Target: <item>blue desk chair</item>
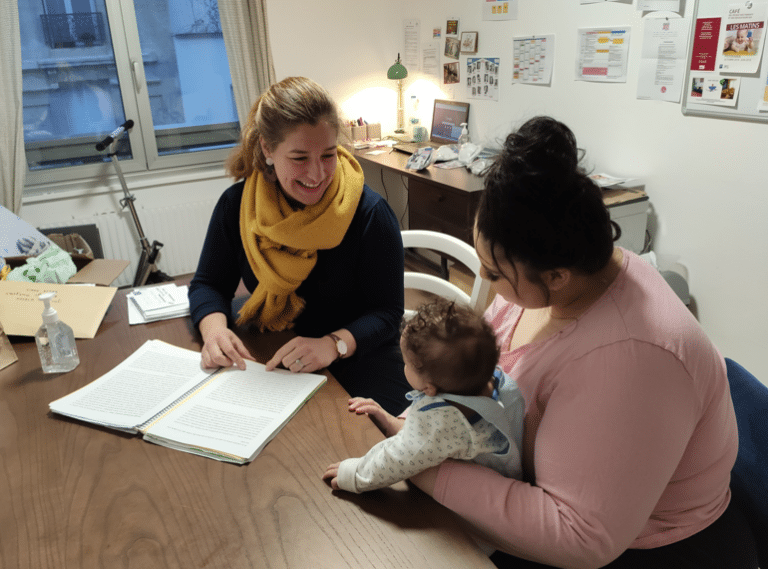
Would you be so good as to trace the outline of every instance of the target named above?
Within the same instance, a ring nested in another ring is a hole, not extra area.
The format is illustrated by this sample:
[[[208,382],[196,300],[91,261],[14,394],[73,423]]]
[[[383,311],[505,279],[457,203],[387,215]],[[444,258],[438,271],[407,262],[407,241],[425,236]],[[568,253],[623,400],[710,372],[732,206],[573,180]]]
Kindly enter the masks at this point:
[[[739,448],[736,462],[731,473],[731,487],[733,499],[746,515],[758,546],[758,559],[761,568],[768,569],[768,388],[740,365],[725,357],[728,378],[736,415],[739,439]]]

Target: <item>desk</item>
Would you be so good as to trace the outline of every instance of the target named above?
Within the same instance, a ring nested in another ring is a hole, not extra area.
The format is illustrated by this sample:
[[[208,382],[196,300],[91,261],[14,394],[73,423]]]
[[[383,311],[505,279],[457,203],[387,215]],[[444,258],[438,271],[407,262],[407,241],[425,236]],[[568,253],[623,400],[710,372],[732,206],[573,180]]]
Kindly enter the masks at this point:
[[[418,172],[404,168],[410,155],[396,151],[375,155],[368,154],[370,149],[354,150],[354,155],[363,166],[372,166],[406,176],[408,180],[408,193],[407,200],[409,216],[408,229],[426,229],[448,233],[473,245],[472,230],[475,212],[483,189],[483,178],[472,174],[464,168],[445,170],[433,166]],[[644,246],[648,198],[642,186],[611,189],[604,192],[604,200],[612,217],[622,228],[622,237],[617,244],[639,253]],[[367,176],[366,180],[373,188],[377,177]]]
[[[86,568],[109,567],[163,568],[324,567],[334,568],[493,567],[489,561],[466,536],[453,514],[422,493],[401,483],[391,488],[362,495],[334,494],[320,477],[328,463],[350,456],[360,456],[383,437],[367,417],[350,414],[346,409],[347,394],[332,377],[249,466],[237,466],[158,446],[130,436],[50,414],[48,403],[79,388],[114,367],[148,339],[155,338],[186,348],[201,349],[188,317],[131,327],[127,323],[125,291],[118,292],[94,340],[77,340],[81,363],[72,373],[48,376],[42,373],[34,341],[13,338],[19,361],[0,371],[0,568]],[[283,333],[243,337],[256,358],[264,362],[289,336]]]

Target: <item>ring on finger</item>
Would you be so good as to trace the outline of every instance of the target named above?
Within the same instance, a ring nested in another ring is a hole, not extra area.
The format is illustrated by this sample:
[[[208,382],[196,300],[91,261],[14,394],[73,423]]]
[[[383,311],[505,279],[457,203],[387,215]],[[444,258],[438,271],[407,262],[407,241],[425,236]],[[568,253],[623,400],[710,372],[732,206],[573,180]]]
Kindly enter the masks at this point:
[[[302,368],[304,367],[304,365],[301,359],[302,358],[298,358],[294,361],[294,365],[297,364]]]

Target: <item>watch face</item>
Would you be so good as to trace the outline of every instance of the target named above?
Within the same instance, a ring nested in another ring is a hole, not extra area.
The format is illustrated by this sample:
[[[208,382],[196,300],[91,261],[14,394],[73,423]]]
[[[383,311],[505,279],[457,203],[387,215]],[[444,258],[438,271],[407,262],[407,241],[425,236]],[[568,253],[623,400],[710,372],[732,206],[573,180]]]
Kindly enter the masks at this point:
[[[342,356],[346,355],[348,349],[346,344],[344,340],[339,339],[336,343],[336,346],[339,353]]]

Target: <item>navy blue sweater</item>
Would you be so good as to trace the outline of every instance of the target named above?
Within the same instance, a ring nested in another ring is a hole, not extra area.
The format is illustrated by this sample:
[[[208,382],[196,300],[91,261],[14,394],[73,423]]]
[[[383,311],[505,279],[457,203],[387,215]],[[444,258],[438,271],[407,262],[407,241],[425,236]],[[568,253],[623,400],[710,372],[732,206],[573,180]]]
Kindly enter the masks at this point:
[[[402,239],[397,218],[388,203],[365,185],[362,197],[350,226],[341,243],[333,249],[319,251],[316,265],[296,292],[307,304],[296,320],[294,330],[299,336],[320,337],[341,328],[349,330],[356,339],[358,356],[383,345],[398,341],[404,303],[404,265]],[[205,315],[215,312],[225,313],[231,325],[231,302],[241,279],[251,293],[258,284],[246,257],[239,230],[239,211],[244,185],[242,181],[233,185],[224,192],[213,212],[196,273],[190,285],[189,296],[192,321],[197,326]]]

